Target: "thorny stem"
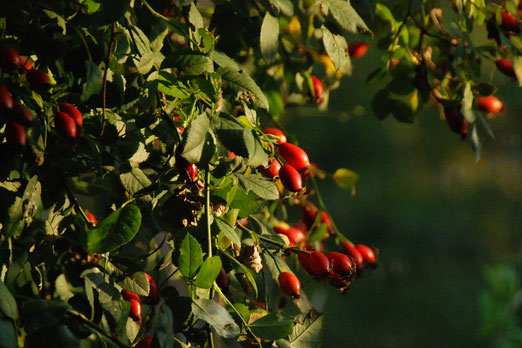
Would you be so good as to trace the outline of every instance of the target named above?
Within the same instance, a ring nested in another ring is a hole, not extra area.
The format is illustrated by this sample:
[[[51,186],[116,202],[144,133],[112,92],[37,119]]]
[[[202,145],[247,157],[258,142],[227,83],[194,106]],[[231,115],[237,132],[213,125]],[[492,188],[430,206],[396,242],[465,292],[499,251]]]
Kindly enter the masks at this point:
[[[105,63],[105,68],[103,78],[103,82],[102,101],[103,99],[102,111],[103,115],[102,128],[100,136],[103,136],[106,122],[106,97],[107,83],[107,79],[109,64],[110,59],[115,42],[116,26],[116,22],[113,21],[111,34],[109,47],[106,58]]]
[[[253,332],[243,317],[237,309],[231,302],[224,294],[216,283],[214,281],[214,288],[215,290],[234,311],[239,317],[242,322],[245,326],[246,330],[253,336],[257,343],[260,348],[262,347],[260,340]]]
[[[205,199],[206,197],[205,207],[206,223],[208,243],[208,253],[207,258],[212,258],[212,242],[211,223],[210,194],[210,171],[207,165],[205,172]],[[209,344],[210,348],[214,348],[213,334],[211,329],[209,325],[207,328]],[[211,288],[209,292],[209,298],[211,301],[214,296],[214,290]]]

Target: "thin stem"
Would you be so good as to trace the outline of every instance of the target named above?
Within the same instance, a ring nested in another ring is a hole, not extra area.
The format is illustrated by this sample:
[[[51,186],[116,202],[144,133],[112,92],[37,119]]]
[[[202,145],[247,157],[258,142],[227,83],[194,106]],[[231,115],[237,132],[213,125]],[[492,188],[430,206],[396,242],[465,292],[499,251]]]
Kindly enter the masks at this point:
[[[257,238],[268,243],[275,245],[283,249],[300,253],[306,253],[308,254],[310,252],[294,247],[289,247],[285,244],[281,242],[276,241],[259,234],[254,231],[249,229],[241,224],[237,224],[240,228],[253,235],[254,238]]]
[[[103,136],[105,127],[106,119],[106,97],[107,83],[107,79],[109,64],[110,59],[115,42],[116,26],[116,22],[113,22],[109,46],[105,62],[105,68],[103,77],[103,81],[102,102],[103,100],[102,111],[103,115],[102,128],[100,136]]]
[[[253,336],[257,343],[260,348],[262,347],[260,340],[253,332],[250,328],[247,322],[245,321],[243,317],[237,309],[231,302],[224,294],[216,283],[214,281],[214,285],[213,287],[215,290],[225,301],[234,311],[239,317],[242,322],[245,326],[245,329]]]
[[[353,244],[346,236],[344,236],[337,227],[332,216],[329,212],[322,198],[316,181],[314,177],[315,176],[310,176],[311,181],[313,186],[316,193],[317,199],[319,206],[319,208],[327,213],[330,218],[331,223],[332,227],[336,234],[342,241],[346,241]]]
[[[205,207],[206,223],[208,243],[208,258],[212,257],[212,243],[211,224],[210,195],[210,189],[209,185],[210,179],[210,172],[208,168],[205,171],[205,194],[206,200]]]
[[[68,315],[73,317],[79,320],[85,324],[90,328],[103,335],[104,336],[117,346],[120,347],[129,347],[118,340],[118,339],[107,333],[99,326],[91,321],[87,318],[81,313],[71,309],[67,311]]]

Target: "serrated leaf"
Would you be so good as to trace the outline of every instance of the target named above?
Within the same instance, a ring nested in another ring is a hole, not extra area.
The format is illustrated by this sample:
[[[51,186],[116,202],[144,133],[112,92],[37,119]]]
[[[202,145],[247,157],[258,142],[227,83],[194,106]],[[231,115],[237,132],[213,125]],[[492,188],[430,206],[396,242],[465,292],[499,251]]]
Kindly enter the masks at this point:
[[[13,296],[9,291],[3,281],[0,278],[0,311],[4,313],[8,317],[14,320],[17,316],[18,311],[16,302]]]
[[[370,31],[366,24],[349,2],[341,0],[320,0],[321,3],[327,7],[332,15],[335,19],[338,24],[344,29],[348,31],[353,33],[357,33],[361,29],[365,31]]]
[[[324,26],[322,27],[323,35],[323,44],[334,65],[337,70],[342,72],[346,74],[351,74],[352,70],[351,60],[348,51],[348,45],[344,37],[340,35],[334,35]]]
[[[267,200],[275,200],[279,198],[279,192],[276,185],[271,181],[259,175],[252,174],[247,176],[237,174],[240,184],[246,192],[251,191],[257,195],[261,198]]]
[[[268,101],[262,91],[252,78],[245,72],[241,71],[234,70],[229,68],[220,68],[217,72],[221,75],[223,82],[223,86],[225,89],[229,89],[237,93],[246,92],[250,92],[253,94],[254,98],[253,104],[258,107],[268,110],[269,105]]]
[[[333,174],[333,178],[336,184],[340,187],[349,190],[351,190],[355,184],[359,181],[360,177],[358,174],[348,169],[344,168],[340,168],[336,170],[337,171]]]
[[[322,344],[322,336],[323,316],[319,315],[318,317],[314,318],[308,318],[302,323],[297,323],[294,327],[292,333],[288,336],[288,340],[282,341],[277,342],[279,347],[289,348],[320,347]]]
[[[210,324],[219,336],[226,338],[233,338],[239,336],[240,333],[240,329],[226,309],[210,299],[195,299],[192,304],[192,310],[195,316]]]
[[[193,279],[197,272],[203,261],[202,249],[198,241],[191,235],[187,234],[183,240],[180,247],[180,252],[178,262],[178,266],[182,275],[189,279]]]
[[[218,117],[213,119],[212,126],[219,139],[227,149],[235,153],[236,155],[248,158],[254,152],[255,146],[255,139],[252,130],[245,127],[234,118],[231,116],[226,114],[222,114]]]
[[[222,265],[221,260],[219,256],[213,256],[215,257],[208,258],[204,261],[196,277],[195,284],[198,288],[207,289],[211,288],[221,269]]]
[[[188,75],[199,75],[208,72],[212,72],[212,63],[211,59],[202,53],[188,50],[180,50],[174,52],[162,61],[162,68],[176,68]]]
[[[225,237],[238,246],[241,246],[241,241],[235,229],[226,222],[219,218],[215,218],[214,221],[219,230],[223,233]]]
[[[146,34],[138,27],[134,25],[130,25],[129,32],[133,42],[138,50],[141,56],[145,55],[146,53],[151,51],[150,48],[150,42]]]
[[[253,151],[249,154],[249,156],[247,160],[247,165],[251,166],[252,167],[260,167],[258,166],[266,167],[268,164],[268,155],[265,151],[263,147],[257,137],[258,136],[255,136],[254,147]]]
[[[143,75],[147,74],[152,68],[154,64],[156,57],[156,53],[155,53],[151,51],[148,51],[138,58],[134,58],[134,63],[139,73]]]
[[[265,15],[261,26],[260,39],[260,46],[262,55],[264,59],[270,62],[274,60],[276,56],[278,48],[279,26],[279,22],[278,18],[271,15],[268,10]]]
[[[48,212],[48,216],[45,222],[45,231],[47,235],[51,235],[58,236],[59,232],[58,228],[60,223],[64,218],[65,217],[62,213],[58,211],[57,213],[55,210],[56,204],[55,204],[53,205],[52,205]]]
[[[129,291],[141,296],[147,296],[150,290],[148,278],[146,276],[144,272],[136,272],[131,276],[125,277],[125,279],[120,283],[121,287]]]
[[[250,329],[254,332],[255,335],[263,339],[270,340],[276,340],[288,337],[292,332],[294,326],[293,319],[286,317],[279,313],[270,313],[258,319],[249,325]]]
[[[183,151],[182,156],[186,159],[191,163],[198,163],[202,156],[203,151],[209,130],[210,120],[205,112],[204,112],[197,116],[186,131],[186,134],[183,140]]]
[[[103,253],[112,251],[124,244],[129,243],[138,231],[141,224],[141,212],[137,206],[129,204],[113,212],[100,223],[97,227],[90,229],[87,235],[87,242],[86,251],[91,254],[96,253]]]

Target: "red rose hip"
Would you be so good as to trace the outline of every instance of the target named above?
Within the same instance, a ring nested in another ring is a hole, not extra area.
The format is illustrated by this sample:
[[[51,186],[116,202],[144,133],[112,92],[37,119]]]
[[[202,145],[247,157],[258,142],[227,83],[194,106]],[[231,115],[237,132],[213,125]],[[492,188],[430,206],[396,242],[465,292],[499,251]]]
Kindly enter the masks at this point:
[[[279,173],[281,166],[280,162],[276,159],[275,158],[270,162],[269,163],[269,167],[265,168],[259,170],[262,175],[271,179],[279,175]]]
[[[299,279],[293,274],[289,272],[281,272],[278,278],[279,285],[283,292],[295,298],[300,298],[300,291],[301,285]]]
[[[284,143],[278,146],[278,151],[279,155],[283,158],[286,163],[294,167],[297,171],[301,172],[307,169],[310,165],[309,157],[305,151],[299,147],[295,145],[288,143]]]
[[[334,272],[340,275],[348,275],[352,273],[355,269],[354,265],[348,256],[344,254],[336,252],[330,252],[325,255],[329,261],[333,271]]]
[[[323,84],[318,78],[313,75],[309,75],[312,81],[314,94],[314,103],[317,104],[321,104],[324,99],[324,88]]]
[[[281,167],[279,173],[280,179],[285,187],[290,191],[295,192],[299,191],[302,187],[302,178],[298,171],[291,165],[286,164]]]
[[[97,219],[94,214],[89,211],[86,210],[85,212],[85,216],[86,214],[88,220],[94,225],[92,226],[97,226]]]
[[[502,28],[509,31],[516,31],[518,28],[518,21],[516,17],[510,13],[508,12],[502,12],[501,15],[502,20],[501,25]]]
[[[54,121],[57,132],[62,136],[66,138],[75,138],[77,133],[75,121],[67,114],[63,112],[58,112],[55,117]]]
[[[355,41],[350,43],[348,48],[350,57],[356,58],[360,58],[364,56],[367,53],[369,46],[366,42],[359,41]]]
[[[283,131],[277,128],[267,128],[262,131],[266,134],[269,134],[274,135],[279,137],[277,144],[287,143],[287,139]]]
[[[81,126],[83,123],[83,118],[81,112],[73,105],[69,103],[60,103],[59,106],[60,111],[65,113],[69,115],[72,118],[76,125]]]
[[[48,74],[41,70],[37,69],[31,69],[26,72],[26,76],[27,80],[31,86],[35,89],[39,91],[44,90],[50,87],[51,82],[49,77]]]
[[[33,119],[33,115],[30,109],[20,104],[16,103],[15,103],[12,109],[11,114],[14,121],[20,123],[20,124],[29,125],[32,123]]]
[[[0,85],[0,109],[12,109],[14,105],[14,103],[11,95],[6,86]]]
[[[308,259],[310,267],[312,271],[312,275],[320,277],[326,276],[329,273],[330,263],[328,259],[325,255],[320,252],[316,251],[314,251],[309,255],[309,259]]]
[[[133,347],[136,348],[150,348],[152,343],[153,337],[153,336],[147,334]]]
[[[11,122],[13,123],[8,124],[6,128],[6,141],[9,146],[14,147],[21,147],[25,146],[26,142],[26,133],[22,126],[15,122]]]
[[[355,247],[358,249],[362,256],[365,263],[375,264],[377,259],[374,252],[371,248],[367,246],[362,244],[359,244]]]
[[[516,76],[512,61],[508,59],[498,59],[495,63],[499,71],[508,76],[514,77]]]
[[[503,103],[497,97],[493,96],[488,96],[486,97],[482,97],[477,99],[477,102],[478,108],[488,113],[490,113],[495,114],[500,112],[503,108]]]
[[[159,299],[159,289],[157,283],[154,278],[153,278],[147,273],[145,273],[146,276],[149,282],[149,293],[148,297],[152,302],[157,303],[158,303]]]
[[[361,253],[354,245],[349,243],[350,242],[343,242],[342,244],[343,252],[347,255],[351,256],[355,261],[358,268],[362,267],[364,263],[364,261],[363,257]]]
[[[9,48],[5,48],[0,51],[0,68],[5,71],[9,71],[14,70],[20,67],[22,63],[21,58],[19,54],[16,50]]]

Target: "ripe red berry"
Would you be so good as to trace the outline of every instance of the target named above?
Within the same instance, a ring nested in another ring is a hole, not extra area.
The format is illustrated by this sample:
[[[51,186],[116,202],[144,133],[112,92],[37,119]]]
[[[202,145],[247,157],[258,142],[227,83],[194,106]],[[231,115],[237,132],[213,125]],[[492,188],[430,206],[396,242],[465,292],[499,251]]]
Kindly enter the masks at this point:
[[[279,137],[277,144],[287,143],[287,139],[283,131],[277,128],[267,128],[262,131],[266,134],[269,134],[274,135]]]
[[[515,77],[517,77],[516,76],[512,61],[508,59],[498,59],[495,63],[499,71],[508,76]]]
[[[395,60],[391,60],[389,64],[390,68],[392,66],[394,66],[400,63],[401,62],[397,59],[393,59]]]
[[[150,348],[152,343],[153,337],[153,336],[147,334],[133,347],[136,348]]]
[[[229,290],[228,289],[230,284],[230,280],[224,268],[222,267],[220,271],[216,280],[217,285],[225,292]]]
[[[67,114],[72,118],[76,125],[81,126],[83,123],[83,118],[81,112],[73,105],[69,103],[59,103],[59,108],[61,112],[65,112]]]
[[[195,164],[189,163],[186,168],[185,168],[191,180],[194,180],[198,172],[198,168]]]
[[[306,170],[310,165],[309,157],[305,151],[299,147],[295,145],[288,143],[284,143],[278,146],[278,151],[279,155],[286,161],[286,163],[294,167],[297,171],[301,172]]]
[[[280,162],[276,159],[275,158],[269,162],[269,167],[265,168],[259,170],[262,175],[271,179],[279,175],[279,173],[281,166]]]
[[[348,256],[344,254],[336,252],[330,252],[326,254],[326,256],[330,263],[332,267],[332,271],[340,275],[348,275],[352,273],[355,269],[354,265]]]
[[[299,279],[293,274],[289,272],[281,272],[278,278],[279,286],[286,294],[291,296],[295,298],[300,298],[300,289],[301,287]]]
[[[19,123],[21,124],[28,125],[32,123],[33,119],[33,115],[30,109],[20,104],[16,103],[15,103],[12,109],[11,114],[14,121]]]
[[[447,123],[451,130],[463,136],[467,135],[467,128],[468,124],[467,121],[461,113],[457,110],[452,108],[446,107],[444,109],[444,113]]]
[[[49,76],[44,71],[37,69],[31,69],[26,72],[26,76],[27,80],[32,87],[38,91],[41,91],[46,89],[50,87],[51,82]]]
[[[33,66],[33,62],[29,57],[25,56],[20,56],[20,67],[23,67],[27,72],[27,70],[31,70]]]
[[[135,321],[139,321],[141,318],[141,302],[134,300],[130,300],[131,307],[130,309],[129,316]]]
[[[495,114],[500,112],[503,108],[503,103],[497,97],[490,95],[492,96],[482,97],[477,99],[477,102],[478,108],[489,113]]]
[[[302,204],[301,209],[301,213],[302,219],[305,224],[309,228],[312,226],[315,221],[318,212],[318,208],[311,202],[310,201],[306,201]]]
[[[356,247],[361,254],[365,263],[369,263],[372,264],[376,263],[376,258],[375,254],[373,250],[367,246],[362,244],[358,244]]]
[[[355,41],[350,43],[348,48],[350,57],[357,58],[363,57],[366,53],[368,50],[369,46],[366,42],[360,41]]]
[[[363,257],[361,253],[354,245],[349,243],[350,242],[343,242],[342,244],[343,252],[347,255],[351,256],[355,261],[357,266],[357,268],[361,268],[363,266],[364,262],[364,261]]]
[[[320,277],[326,276],[329,273],[330,269],[330,263],[328,259],[325,255],[320,252],[316,251],[314,251],[309,255],[309,259],[308,260],[310,268],[312,271],[312,275]]]
[[[10,93],[6,86],[0,85],[0,109],[12,109],[14,105],[14,103]]]
[[[298,171],[292,166],[288,164],[284,164],[281,168],[279,172],[280,179],[285,187],[290,191],[295,192],[299,191],[302,187],[302,178]]]
[[[517,18],[515,16],[508,12],[502,12],[501,15],[502,20],[501,25],[501,27],[505,30],[510,31],[514,31],[518,30],[518,26],[519,26]]]
[[[285,228],[277,226],[274,226],[274,231],[279,234],[283,234],[287,236],[291,244],[298,244],[302,242],[306,239],[306,236],[302,230],[298,228],[294,227]]]
[[[148,297],[152,302],[157,303],[158,303],[159,299],[159,289],[157,283],[154,278],[153,278],[147,273],[145,273],[146,276],[149,282],[149,293]]]
[[[57,132],[62,136],[68,138],[75,138],[77,130],[76,125],[73,119],[67,114],[63,112],[58,112],[55,116],[54,121]]]
[[[21,147],[25,146],[26,142],[26,133],[22,126],[15,122],[11,122],[13,123],[8,124],[6,128],[6,141],[9,146],[14,147]]]
[[[17,51],[13,49],[9,48],[5,48],[0,51],[0,69],[7,71],[15,70],[21,66],[21,59]]]
[[[306,253],[299,252],[298,254],[298,258],[301,265],[306,272],[311,275],[314,275],[314,271],[311,267],[310,264],[310,254]]]
[[[141,301],[138,295],[134,293],[124,289],[123,290],[122,288],[121,293],[123,299],[130,302],[131,306],[129,316],[136,321],[140,320],[141,316]]]
[[[316,77],[314,75],[310,75],[311,81],[312,79],[314,94],[314,103],[317,104],[321,104],[324,99],[324,86],[322,82]]]
[[[97,219],[94,214],[89,211],[86,210],[85,213],[88,219],[93,225],[93,226],[97,226]]]

